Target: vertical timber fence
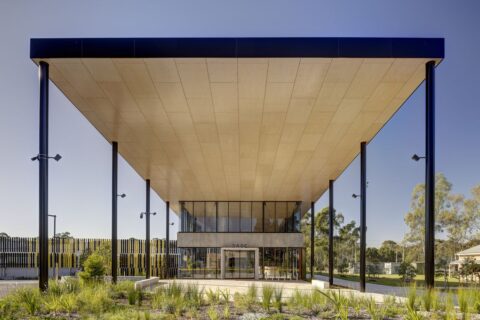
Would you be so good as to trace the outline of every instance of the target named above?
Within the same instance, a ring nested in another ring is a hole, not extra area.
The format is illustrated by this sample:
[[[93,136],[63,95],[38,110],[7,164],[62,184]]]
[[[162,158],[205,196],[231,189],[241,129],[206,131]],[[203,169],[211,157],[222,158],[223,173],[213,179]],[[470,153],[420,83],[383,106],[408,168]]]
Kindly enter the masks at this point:
[[[55,259],[59,269],[69,269],[71,275],[81,270],[81,262],[91,253],[97,250],[101,250],[110,246],[111,240],[107,239],[95,239],[53,238],[49,239],[49,268],[53,268]],[[37,269],[39,260],[38,255],[38,238],[16,237],[0,237],[0,279],[4,278],[7,273],[7,269],[16,269],[18,274],[22,274],[21,269]],[[122,276],[140,276],[145,274],[145,240],[141,240],[133,239],[119,239],[117,243],[118,261],[118,274]],[[165,251],[166,245],[166,240],[162,239],[155,239],[150,241],[151,255],[151,275],[162,278],[166,276],[166,256]],[[170,267],[167,273],[172,277],[176,277],[178,266],[178,253],[176,240],[170,240]]]

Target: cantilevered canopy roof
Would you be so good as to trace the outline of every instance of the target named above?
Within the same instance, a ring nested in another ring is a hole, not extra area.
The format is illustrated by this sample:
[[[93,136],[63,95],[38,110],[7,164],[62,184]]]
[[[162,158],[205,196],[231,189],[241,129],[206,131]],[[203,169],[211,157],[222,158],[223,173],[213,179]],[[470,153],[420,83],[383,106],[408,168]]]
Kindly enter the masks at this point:
[[[435,60],[438,64],[444,56],[444,39],[328,38],[157,38],[136,39],[31,39],[31,57],[35,62],[46,61],[50,66],[50,79],[99,131],[108,141],[118,141],[120,153],[143,178],[149,178],[154,189],[163,199],[173,201],[174,209],[177,200],[302,200],[307,204],[318,199],[328,187],[328,180],[337,178],[359,152],[361,141],[370,141],[425,78],[425,62]]]

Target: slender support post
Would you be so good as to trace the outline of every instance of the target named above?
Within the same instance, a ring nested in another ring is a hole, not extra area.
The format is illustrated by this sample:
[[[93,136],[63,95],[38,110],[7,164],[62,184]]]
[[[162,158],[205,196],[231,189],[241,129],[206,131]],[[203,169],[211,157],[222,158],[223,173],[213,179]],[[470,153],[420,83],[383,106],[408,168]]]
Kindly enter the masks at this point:
[[[166,242],[165,247],[166,253],[165,251],[166,259],[166,277],[169,278],[170,276],[170,243],[169,245],[170,238],[169,234],[170,224],[169,214],[170,208],[169,210],[170,204],[169,206],[169,201],[166,201]]]
[[[151,274],[150,265],[150,180],[146,178],[146,234],[145,251],[146,253],[145,258],[146,278],[149,279]]]
[[[117,261],[118,257],[117,250],[117,212],[118,190],[118,143],[114,141],[112,143],[112,230],[111,243],[112,261],[111,266],[112,268],[111,273],[112,279],[112,283],[117,283]]]
[[[53,253],[54,271],[54,276],[55,280],[58,280],[58,273],[57,254],[57,246],[56,227],[56,215],[54,215],[54,225],[53,240],[54,244],[53,249]]]
[[[334,256],[333,244],[334,232],[334,214],[335,216],[334,209],[334,180],[329,180],[329,227],[328,256],[329,258],[328,263],[329,281],[329,285],[332,286],[333,284]]]
[[[39,287],[42,292],[48,290],[48,270],[49,266],[48,239],[48,157],[38,157],[39,165]],[[40,109],[39,124],[39,155],[48,155],[49,105],[49,67],[48,63],[41,61],[39,64],[40,90],[40,98],[39,105]]]
[[[311,251],[310,260],[310,268],[311,278],[313,281],[314,275],[314,250],[315,230],[315,203],[311,201],[311,221],[310,240],[310,253]]]
[[[52,217],[53,219],[53,229],[52,248],[52,257],[53,271],[54,279],[56,280],[58,279],[58,275],[57,256],[57,247],[56,228],[56,215],[50,215],[49,213],[48,217]]]
[[[366,198],[366,190],[367,186],[366,175],[366,142],[361,142],[361,181],[360,214],[360,291],[365,293],[366,283],[365,285],[366,262]]]
[[[427,288],[433,288],[434,284],[435,264],[434,265],[435,242],[435,68],[435,61],[429,61],[426,65],[426,147],[425,158],[426,162],[425,171],[425,280]]]

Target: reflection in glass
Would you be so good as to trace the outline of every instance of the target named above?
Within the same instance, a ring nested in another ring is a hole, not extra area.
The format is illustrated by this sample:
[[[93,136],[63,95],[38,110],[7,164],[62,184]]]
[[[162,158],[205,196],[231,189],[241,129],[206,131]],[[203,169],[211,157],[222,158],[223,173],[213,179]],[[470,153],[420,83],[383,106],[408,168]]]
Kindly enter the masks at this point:
[[[194,202],[194,215],[195,219],[194,232],[204,232],[205,230],[205,202]]]
[[[286,232],[286,228],[287,208],[287,203],[285,202],[277,202],[276,205],[276,210],[275,214],[276,218],[276,232]]]
[[[300,232],[301,208],[301,202],[285,202],[279,201],[275,202],[245,201],[240,202],[234,201],[230,202],[226,201],[211,202],[199,201],[186,201],[181,203],[181,232],[275,232],[279,233],[288,232]]]
[[[218,209],[218,220],[217,224],[218,228],[218,232],[228,232],[228,202],[219,202],[217,203]]]
[[[251,232],[251,221],[252,223],[251,214],[251,202],[241,202],[241,210],[240,231],[243,232]]]
[[[229,202],[229,211],[228,216],[229,220],[228,229],[229,232],[240,232],[240,203],[238,202]]]
[[[265,204],[264,227],[264,232],[275,232],[276,228],[275,227],[275,202],[266,202]]]
[[[263,232],[263,202],[253,202],[252,205],[252,221],[251,219],[252,227],[252,232]]]
[[[215,202],[208,202],[206,203],[205,224],[205,232],[216,232],[216,206]]]
[[[302,257],[304,254],[304,248],[259,248],[259,264],[260,268],[259,278],[263,278],[269,280],[296,280],[301,279],[304,274],[304,267]],[[221,248],[181,248],[178,274],[180,278],[221,278]],[[254,278],[255,274],[255,250],[224,250],[225,278]]]

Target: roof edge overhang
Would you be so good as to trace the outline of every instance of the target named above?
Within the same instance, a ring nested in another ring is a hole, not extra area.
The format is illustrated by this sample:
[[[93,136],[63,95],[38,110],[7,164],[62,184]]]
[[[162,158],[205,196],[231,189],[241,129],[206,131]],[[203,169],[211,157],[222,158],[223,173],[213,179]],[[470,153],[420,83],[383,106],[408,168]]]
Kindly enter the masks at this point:
[[[192,58],[196,57],[211,58],[287,58],[291,57],[334,58],[421,58],[444,59],[444,38],[395,38],[309,37],[246,37],[244,38],[34,38],[30,40],[30,59],[55,58]]]

